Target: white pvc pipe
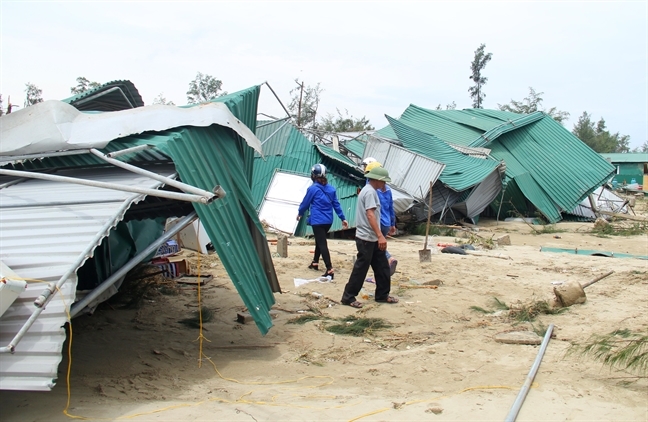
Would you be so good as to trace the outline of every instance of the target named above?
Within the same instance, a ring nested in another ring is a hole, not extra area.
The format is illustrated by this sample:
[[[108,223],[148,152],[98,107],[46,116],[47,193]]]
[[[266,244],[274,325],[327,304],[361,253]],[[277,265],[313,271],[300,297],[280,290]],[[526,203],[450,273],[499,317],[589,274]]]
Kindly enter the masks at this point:
[[[115,190],[129,192],[189,202],[198,202],[207,204],[219,197],[213,194],[209,197],[197,195],[142,188],[117,184],[70,177],[47,174],[34,172],[20,171],[0,169],[0,175],[5,175],[23,177],[52,181],[77,184]]]
[[[168,231],[142,251],[134,257],[117,271],[104,281],[91,292],[79,301],[73,304],[70,314],[74,317],[96,298],[100,295],[138,264],[142,261],[152,252],[157,250],[160,246],[187,226],[197,218],[197,214],[194,210],[192,213],[182,219]]]
[[[542,344],[530,371],[510,411],[505,420],[505,422],[515,422],[517,416],[534,379],[543,357],[552,334],[554,328],[554,324],[550,324],[545,334]]]

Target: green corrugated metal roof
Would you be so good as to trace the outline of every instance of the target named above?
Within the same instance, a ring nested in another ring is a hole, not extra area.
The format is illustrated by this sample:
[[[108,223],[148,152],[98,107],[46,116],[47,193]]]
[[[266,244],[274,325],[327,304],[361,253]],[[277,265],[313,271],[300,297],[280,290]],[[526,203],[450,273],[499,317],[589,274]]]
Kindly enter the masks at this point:
[[[605,159],[609,161],[614,164],[621,163],[648,163],[648,153],[601,153],[600,155]]]
[[[320,153],[324,155],[328,158],[332,160],[337,161],[350,167],[356,167],[355,162],[346,156],[337,151],[332,148],[325,145],[320,144],[316,144],[316,148],[318,149]]]
[[[343,145],[343,146],[357,156],[361,158],[362,158],[366,144],[366,143],[358,139],[353,139],[346,141]]]
[[[118,159],[134,163],[141,161],[170,161],[167,157],[171,157],[183,182],[211,191],[217,185],[221,185],[228,195],[207,205],[193,204],[223,264],[260,331],[265,334],[273,324],[269,313],[270,307],[275,303],[272,290],[279,291],[279,286],[264,232],[253,202],[250,187],[254,150],[232,130],[216,125],[206,127],[187,127],[126,137],[109,143],[102,151],[108,152],[145,144],[154,144],[156,149],[122,156]],[[234,115],[251,129],[255,130],[258,98],[261,87],[257,86],[213,100],[225,103]],[[86,153],[85,155],[55,157],[44,160],[25,163],[25,168],[42,168],[55,166],[70,167],[107,164]]]
[[[484,132],[492,130],[511,120],[519,119],[522,115],[505,111],[477,109],[451,110],[436,110],[428,109],[414,105],[410,105],[398,120],[409,126],[448,142],[464,146],[468,146]],[[389,126],[377,132],[380,136],[392,139],[397,138]]]
[[[462,154],[441,140],[432,135],[422,132],[388,116],[386,116],[390,124],[405,148],[439,162],[447,164],[440,177],[441,182],[454,190],[459,192],[469,188],[479,183],[496,169],[499,163],[495,161],[476,158]]]
[[[113,111],[124,110],[144,106],[143,100],[137,89],[131,81],[125,80],[117,80],[103,84],[100,86],[62,100],[61,101],[75,106],[78,110],[85,111]]]
[[[615,168],[551,117],[546,114],[542,119],[513,131],[503,134],[489,144],[492,156],[499,160],[504,160],[507,165],[507,174],[517,177],[516,173],[521,173],[525,169],[545,194],[549,197],[562,212],[569,212],[594,190],[611,177]],[[520,186],[524,193],[533,194],[530,192],[524,192],[524,187]],[[528,197],[535,204],[532,196]]]
[[[357,200],[357,187],[363,183],[362,174],[355,168],[355,164],[347,158],[327,147],[320,145],[316,146],[312,143],[290,123],[281,127],[284,122],[278,121],[271,124],[265,122],[257,131],[257,136],[262,142],[276,131],[275,135],[263,144],[265,159],[259,156],[255,157],[252,193],[255,206],[259,209],[275,171],[282,170],[308,176],[313,165],[319,163],[325,164],[329,172],[328,182],[336,188],[340,204],[351,227],[355,227],[355,211]],[[303,218],[296,228],[295,235],[299,236],[312,235],[312,229],[303,222],[307,220]],[[341,222],[336,216],[330,231],[337,231],[342,230]],[[326,156],[317,149],[321,147],[325,151]]]
[[[504,134],[542,119],[546,115],[542,112],[537,112],[523,116],[513,120],[510,120],[499,125],[482,134],[469,145],[472,147],[487,147],[489,143],[493,141],[498,137]]]

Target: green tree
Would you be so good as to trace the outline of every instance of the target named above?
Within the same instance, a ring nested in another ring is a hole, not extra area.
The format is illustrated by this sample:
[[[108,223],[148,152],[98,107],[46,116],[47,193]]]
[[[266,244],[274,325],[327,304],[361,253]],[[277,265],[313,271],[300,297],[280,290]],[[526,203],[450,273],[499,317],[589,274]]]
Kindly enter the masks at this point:
[[[171,105],[175,105],[174,102],[165,98],[164,93],[160,93],[153,101],[153,104]]]
[[[26,88],[25,91],[26,95],[24,105],[26,107],[39,103],[43,101],[42,96],[42,90],[34,84],[28,82],[25,84]]]
[[[482,103],[486,95],[483,92],[482,87],[486,84],[488,79],[481,74],[483,70],[492,57],[492,53],[485,53],[485,44],[481,44],[479,48],[475,52],[474,60],[471,64],[471,68],[472,74],[468,77],[474,82],[474,86],[469,87],[468,91],[473,101],[473,108],[483,108]]]
[[[498,108],[501,110],[522,114],[530,114],[537,111],[541,111],[552,117],[553,119],[562,124],[569,117],[570,113],[557,110],[556,106],[548,110],[542,108],[543,99],[541,96],[544,92],[537,93],[532,87],[529,87],[529,96],[524,98],[522,101],[511,100],[510,104],[506,104],[504,105],[498,104]]]
[[[622,135],[618,132],[613,134],[608,131],[606,125],[605,120],[602,118],[597,122],[592,121],[591,116],[585,111],[579,118],[572,131],[573,134],[595,151],[599,153],[620,153],[629,152],[629,144],[630,136],[626,135]]]
[[[195,104],[209,101],[220,96],[227,95],[227,92],[222,91],[222,81],[212,76],[198,72],[196,78],[189,83],[189,91],[187,91],[187,100],[189,104]]]
[[[77,77],[76,79],[77,83],[77,87],[71,87],[70,90],[72,94],[80,94],[87,91],[101,86],[101,84],[97,82],[90,82],[87,78],[83,77]]]
[[[337,117],[336,117],[329,113],[321,121],[319,128],[319,130],[331,133],[350,132],[357,132],[374,130],[375,128],[370,123],[368,119],[364,116],[361,118],[355,118],[351,115],[349,115],[348,110],[345,109],[345,115],[342,114],[339,109],[336,109],[337,113]]]
[[[639,153],[648,153],[648,139],[647,141],[643,141],[645,142],[640,146],[633,149],[632,152]]]
[[[288,106],[288,110],[299,128],[310,129],[318,129],[317,116],[317,112],[320,101],[320,95],[323,91],[319,83],[315,87],[305,86],[303,80],[301,83],[298,79],[294,79],[297,86],[290,91],[291,101]]]
[[[456,104],[454,101],[450,104],[447,104],[445,109],[448,110],[455,110],[456,108]],[[441,104],[437,104],[439,105],[436,108],[436,110],[443,110]]]

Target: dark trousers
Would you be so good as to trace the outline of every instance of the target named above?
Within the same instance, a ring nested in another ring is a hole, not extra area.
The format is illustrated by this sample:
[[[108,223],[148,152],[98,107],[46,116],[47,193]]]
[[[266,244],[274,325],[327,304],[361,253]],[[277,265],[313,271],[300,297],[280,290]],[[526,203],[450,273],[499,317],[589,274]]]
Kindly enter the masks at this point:
[[[324,225],[313,225],[312,228],[315,239],[316,246],[315,247],[313,262],[319,262],[320,254],[326,266],[326,269],[329,270],[333,268],[331,262],[330,253],[327,244],[327,235],[330,228],[332,224],[328,224]]]
[[[357,256],[353,269],[348,282],[345,287],[342,299],[341,301],[346,304],[354,302],[364,283],[369,267],[373,269],[376,286],[375,295],[375,300],[386,300],[390,292],[390,273],[389,264],[385,252],[380,250],[377,241],[371,242],[356,238]]]

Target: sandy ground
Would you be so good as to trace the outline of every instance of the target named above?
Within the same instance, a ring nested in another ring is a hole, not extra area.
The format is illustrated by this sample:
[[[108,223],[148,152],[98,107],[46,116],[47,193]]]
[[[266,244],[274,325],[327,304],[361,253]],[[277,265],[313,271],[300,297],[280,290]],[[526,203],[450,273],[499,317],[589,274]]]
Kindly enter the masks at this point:
[[[565,354],[572,341],[584,341],[592,334],[623,328],[648,332],[648,260],[540,252],[540,246],[595,249],[648,256],[648,235],[600,237],[590,234],[591,223],[562,223],[555,226],[560,232],[534,235],[525,223],[480,222],[478,235],[488,239],[509,233],[512,244],[481,252],[492,256],[434,254],[430,263],[419,263],[419,251],[423,246],[423,236],[403,236],[389,243],[389,249],[399,261],[391,291],[402,300],[398,305],[378,304],[368,299],[361,311],[337,304],[353,264],[356,244],[351,240],[329,240],[337,276],[333,283],[311,283],[295,288],[294,278],[313,278],[320,274],[307,269],[313,247],[312,240],[291,237],[287,258],[273,258],[284,293],[276,296],[278,314],[269,333],[263,337],[253,323],[236,323],[236,317],[245,307],[215,254],[200,257],[201,273],[216,276],[200,290],[203,305],[213,311],[213,319],[203,324],[202,343],[199,330],[177,323],[198,309],[197,289],[188,285],[169,295],[152,289],[140,309],[130,310],[104,303],[94,315],[73,319],[69,415],[98,420],[175,421],[211,421],[338,420],[342,421],[503,420],[507,415],[538,353],[539,346],[497,343],[493,336],[509,330],[527,330],[555,324],[555,336],[549,343],[533,385],[519,413],[518,420],[631,421],[648,420],[648,382],[644,379],[628,383],[627,372],[611,370],[590,358]],[[492,315],[471,310],[471,306],[491,308],[494,296],[508,304],[552,298],[552,282],[573,281],[584,283],[611,270],[615,273],[586,289],[587,302],[557,315],[541,315],[533,324],[510,321],[506,312]],[[1,391],[0,414],[1,421],[61,421],[71,419],[63,413],[68,397],[66,375],[69,360],[66,349],[55,389],[47,393]],[[332,334],[323,328],[349,315],[383,319],[393,326],[357,337]],[[300,325],[287,322],[314,310],[329,318]],[[431,243],[457,243],[459,236],[433,237]],[[419,288],[423,283],[440,279],[438,288]],[[373,284],[364,283],[368,294],[373,292]],[[197,262],[196,253],[183,252]],[[201,346],[205,357],[199,361]],[[319,300],[311,292],[323,294]]]

